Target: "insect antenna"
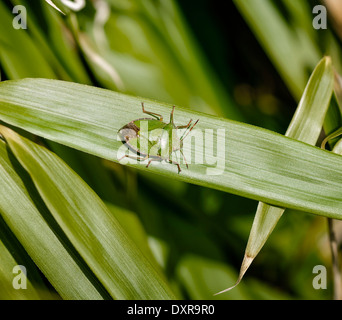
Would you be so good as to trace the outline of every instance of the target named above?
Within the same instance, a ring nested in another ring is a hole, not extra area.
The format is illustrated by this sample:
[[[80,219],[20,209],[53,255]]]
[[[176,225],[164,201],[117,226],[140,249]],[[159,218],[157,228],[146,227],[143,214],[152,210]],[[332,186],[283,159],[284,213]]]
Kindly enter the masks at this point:
[[[180,139],[181,141],[185,139],[186,137],[193,129],[199,121],[199,118],[194,124],[189,130],[189,131],[186,130],[183,135]]]

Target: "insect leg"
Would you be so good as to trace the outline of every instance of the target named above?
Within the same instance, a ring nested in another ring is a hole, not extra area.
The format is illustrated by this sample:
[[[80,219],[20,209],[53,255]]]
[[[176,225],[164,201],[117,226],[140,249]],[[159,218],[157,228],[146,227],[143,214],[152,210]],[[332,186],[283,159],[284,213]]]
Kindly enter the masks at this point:
[[[154,159],[151,159],[146,166],[147,169],[151,163],[153,160]]]
[[[190,126],[192,122],[192,119],[190,119],[189,123],[187,125],[177,126],[176,125],[176,129],[186,129],[184,128],[188,129]]]
[[[168,162],[172,164],[177,165],[178,169],[178,175],[181,171],[181,169],[179,163],[176,162],[171,160],[167,160]]]
[[[122,162],[120,161],[127,157],[128,158],[136,160],[143,161],[147,160],[149,157],[148,155],[144,157],[134,156],[129,155],[125,155],[122,157],[117,161]]]
[[[144,107],[144,103],[142,102],[141,101],[142,106],[142,110],[144,114],[145,113],[155,117],[160,121],[162,122],[163,120],[163,116],[159,114],[148,111],[146,111]]]
[[[187,168],[188,168],[188,164],[184,154],[181,148],[180,151],[180,152],[183,158]]]

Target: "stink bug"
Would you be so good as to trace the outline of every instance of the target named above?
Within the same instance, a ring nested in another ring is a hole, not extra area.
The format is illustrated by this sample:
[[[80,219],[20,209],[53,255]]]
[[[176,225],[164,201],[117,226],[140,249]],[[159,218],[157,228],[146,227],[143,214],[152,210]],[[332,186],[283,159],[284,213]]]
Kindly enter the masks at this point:
[[[168,123],[163,122],[163,117],[162,115],[145,110],[143,101],[142,104],[142,109],[143,113],[153,116],[155,118],[140,118],[130,122],[121,128],[118,132],[122,142],[127,145],[128,148],[137,154],[137,156],[125,155],[119,160],[119,162],[126,157],[138,160],[140,161],[149,160],[147,166],[148,168],[152,161],[165,161],[177,165],[179,174],[181,172],[180,163],[171,160],[171,153],[179,150],[182,155],[186,165],[189,168],[183,153],[183,141],[186,137],[196,125],[199,120],[197,120],[192,126],[192,121],[191,119],[187,125],[176,126],[174,122],[174,113],[175,107],[174,105],[170,115],[170,122]],[[182,136],[179,138],[177,134],[177,129],[186,129]]]

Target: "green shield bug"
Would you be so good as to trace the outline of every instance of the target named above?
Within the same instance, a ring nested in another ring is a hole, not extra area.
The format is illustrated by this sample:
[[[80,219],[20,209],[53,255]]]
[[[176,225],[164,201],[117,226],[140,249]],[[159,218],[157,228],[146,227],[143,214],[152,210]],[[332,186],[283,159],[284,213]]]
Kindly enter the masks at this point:
[[[119,162],[126,157],[142,161],[149,160],[147,166],[148,168],[152,161],[165,161],[178,166],[178,173],[181,173],[180,163],[171,160],[171,153],[179,150],[188,169],[188,165],[183,153],[183,141],[186,137],[196,125],[199,120],[197,120],[192,126],[192,118],[187,125],[176,126],[174,122],[174,113],[175,107],[174,105],[170,115],[170,122],[168,123],[163,122],[163,117],[162,115],[145,110],[143,101],[142,104],[142,109],[143,113],[153,116],[155,118],[140,118],[130,122],[121,128],[118,132],[118,134],[124,144],[132,151],[136,154],[136,156],[126,155],[119,159]],[[186,129],[182,136],[179,138],[177,134],[177,129]]]

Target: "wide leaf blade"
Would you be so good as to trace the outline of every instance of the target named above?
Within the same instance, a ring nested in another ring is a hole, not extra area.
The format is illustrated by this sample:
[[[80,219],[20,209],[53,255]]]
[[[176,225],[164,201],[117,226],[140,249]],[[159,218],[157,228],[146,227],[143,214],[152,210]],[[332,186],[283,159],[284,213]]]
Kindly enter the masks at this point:
[[[274,205],[341,219],[342,199],[342,158],[337,155],[267,130],[237,122],[176,108],[175,115],[175,124],[184,124],[189,118],[200,120],[193,132],[197,137],[193,144],[184,146],[184,153],[188,154],[195,150],[194,157],[197,163],[191,163],[188,169],[182,164],[183,171],[179,174],[176,165],[155,162],[146,169],[146,163],[137,163],[129,165],[184,181],[236,194]],[[167,116],[171,110],[171,106],[102,89],[68,82],[42,79],[26,79],[17,81],[8,81],[0,83],[0,120],[46,138],[91,154],[116,162],[127,149],[117,137],[118,130],[127,123],[144,115],[141,110],[142,100],[148,110]],[[203,142],[206,134],[213,147],[215,154],[210,154],[205,148]]]
[[[295,113],[287,131],[286,136],[314,145],[315,145],[320,135],[333,91],[334,85],[334,77],[331,59],[326,56],[316,67],[308,83]],[[239,284],[242,278],[254,259],[260,251],[269,237],[285,210],[284,208],[274,207],[260,201],[253,223],[237,282],[235,285]],[[229,290],[234,287],[221,291],[224,292]]]
[[[172,299],[173,295],[160,275],[143,255],[126,234],[120,225],[101,200],[76,173],[71,170],[62,160],[53,153],[42,147],[20,136],[13,131],[4,127],[0,127],[0,132],[5,138],[11,149],[21,164],[30,175],[39,193],[59,225],[90,268],[114,299]]]
[[[0,140],[0,179],[2,183],[0,190],[0,211],[3,219],[35,263],[40,269],[58,292],[65,299],[102,299],[102,296],[98,290],[92,283],[84,272],[80,267],[75,259],[66,248],[65,245],[51,228],[38,210],[36,204],[29,195],[23,182],[16,172],[18,170],[12,164],[4,142]],[[32,275],[31,269],[26,264],[29,279]],[[12,270],[6,270],[8,273]]]

